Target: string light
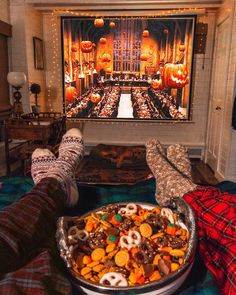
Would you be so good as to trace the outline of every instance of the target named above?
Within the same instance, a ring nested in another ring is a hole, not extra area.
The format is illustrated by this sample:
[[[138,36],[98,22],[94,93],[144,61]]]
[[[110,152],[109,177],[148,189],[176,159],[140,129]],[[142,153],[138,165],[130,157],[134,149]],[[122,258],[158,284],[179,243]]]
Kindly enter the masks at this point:
[[[175,15],[176,14],[180,15],[191,14],[195,14],[199,13],[200,14],[204,14],[205,12],[205,8],[195,7],[191,7],[193,8],[182,8],[161,10],[154,13],[151,13],[145,12],[145,15],[137,15],[137,16],[126,14],[122,14],[121,16],[117,17],[118,16],[105,15],[105,13],[104,12],[102,16],[101,13],[81,12],[75,10],[63,9],[54,9],[53,12],[54,14],[65,15],[81,16],[92,17],[98,17],[96,18],[102,17],[105,19],[113,19],[128,18],[132,17],[132,19],[145,19],[148,17],[150,18]]]
[[[137,19],[143,19],[161,17],[171,16],[175,15],[198,14],[202,14],[205,22],[206,22],[206,18],[205,9],[197,7],[193,8],[182,8],[163,10],[158,11],[153,14],[145,13],[145,15],[136,16],[132,15],[112,16],[109,15],[105,16],[100,13],[80,12],[75,10],[63,9],[54,9],[51,13],[52,51],[51,67],[49,66],[49,75],[47,93],[47,98],[48,108],[50,111],[54,111],[52,100],[53,90],[52,92],[52,87],[57,80],[57,85],[61,85],[61,80],[62,80],[59,61],[59,31],[57,22],[59,17],[68,15],[75,16],[82,16],[98,18],[101,17],[104,19],[115,20],[128,18]],[[191,123],[191,121],[179,120],[180,119],[168,121],[150,120],[131,121],[109,120],[104,121],[99,119],[100,120],[93,120],[85,119],[82,124],[84,129],[85,122],[93,123],[103,125],[122,125],[135,126],[135,127],[143,125],[143,123],[148,123],[149,126],[153,126],[157,124],[161,126],[174,125],[188,122]],[[73,122],[81,123],[82,121],[76,118],[77,119],[70,118],[70,121]],[[190,119],[192,119],[192,115],[193,103],[190,112]],[[60,95],[54,94],[58,97]],[[59,87],[56,89],[60,89]]]

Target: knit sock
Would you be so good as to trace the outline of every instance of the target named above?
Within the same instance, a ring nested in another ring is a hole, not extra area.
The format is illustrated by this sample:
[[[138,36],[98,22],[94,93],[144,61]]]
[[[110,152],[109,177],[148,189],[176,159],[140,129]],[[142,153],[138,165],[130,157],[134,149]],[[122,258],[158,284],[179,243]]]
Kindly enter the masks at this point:
[[[181,173],[176,170],[169,162],[165,156],[160,151],[159,146],[156,145],[157,141],[154,139],[150,139],[146,144],[146,157],[147,163],[153,174],[156,180],[156,194],[155,196],[158,203],[162,206],[164,206],[168,204],[172,198],[177,197],[181,197],[188,192],[196,189],[196,185],[189,179],[181,175]]]
[[[41,179],[45,178],[46,174],[48,171],[50,166],[55,162],[56,158],[56,157],[50,150],[46,149],[37,148],[32,154],[31,174],[34,182],[36,184],[40,182],[42,180]]]
[[[59,155],[57,159],[49,169],[47,173],[47,177],[52,177],[57,179],[61,184],[63,189],[66,193],[67,196],[66,203],[69,207],[73,206],[77,203],[79,195],[77,186],[75,178],[75,173],[78,166],[83,157],[84,153],[84,146],[82,136],[80,130],[76,128],[72,128],[65,133],[62,138],[59,148]]]
[[[167,156],[168,160],[172,163],[179,172],[183,174],[183,176],[187,177],[192,180],[191,167],[191,163],[189,158],[187,149],[182,145],[180,144],[173,144],[175,145],[170,145],[167,149]]]

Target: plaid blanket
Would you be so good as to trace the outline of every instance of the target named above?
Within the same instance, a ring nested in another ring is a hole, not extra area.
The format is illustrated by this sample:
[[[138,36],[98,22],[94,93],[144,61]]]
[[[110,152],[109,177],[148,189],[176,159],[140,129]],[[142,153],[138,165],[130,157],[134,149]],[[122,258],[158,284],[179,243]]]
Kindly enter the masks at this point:
[[[0,220],[0,294],[5,295],[16,295],[20,294],[29,295],[42,295],[71,294],[71,285],[66,277],[64,268],[57,251],[55,240],[56,219],[64,213],[64,193],[55,179],[48,178],[41,182],[17,202],[1,211]]]
[[[44,181],[35,189],[25,195],[20,201],[5,209],[0,215],[0,251],[5,254],[0,262],[0,294],[12,295],[19,294],[53,295],[60,294],[65,295],[74,294],[78,295],[78,291],[74,291],[57,250],[55,242],[55,223],[58,216],[67,214],[77,215],[112,202],[131,201],[141,201],[155,203],[155,180],[150,180],[131,186],[81,186],[79,206],[64,213],[62,201],[62,193],[55,182],[51,180]],[[212,277],[210,272],[206,270],[204,262],[214,274],[224,295],[235,294],[233,266],[235,270],[235,249],[232,242],[228,248],[227,243],[230,236],[229,230],[234,227],[235,209],[234,196],[226,193],[222,194],[218,189],[201,187],[196,191],[186,195],[185,198],[195,210],[199,222],[200,250],[204,263],[203,263],[198,253],[192,271],[184,283],[174,295],[214,295],[218,294],[215,281]],[[14,193],[12,188],[3,185],[1,191]],[[9,228],[11,247],[9,247],[8,240],[5,229]],[[231,259],[229,274],[226,273],[227,263]],[[211,213],[217,221],[213,223]],[[23,228],[24,235],[19,235]],[[222,216],[222,221],[219,217],[219,212]],[[212,257],[219,260],[212,261]],[[225,230],[219,232],[225,226]],[[221,240],[217,240],[217,234]],[[205,220],[201,221],[203,215]],[[88,203],[88,196],[91,201]],[[221,206],[216,206],[220,202]],[[26,260],[21,259],[25,256]],[[224,257],[223,261],[220,256]]]
[[[221,192],[219,189],[210,187],[200,187],[195,191],[187,194],[183,197],[191,206],[194,210],[197,218],[199,241],[199,246],[200,252],[206,266],[211,270],[222,293],[226,295],[236,295],[236,196],[225,192]]]

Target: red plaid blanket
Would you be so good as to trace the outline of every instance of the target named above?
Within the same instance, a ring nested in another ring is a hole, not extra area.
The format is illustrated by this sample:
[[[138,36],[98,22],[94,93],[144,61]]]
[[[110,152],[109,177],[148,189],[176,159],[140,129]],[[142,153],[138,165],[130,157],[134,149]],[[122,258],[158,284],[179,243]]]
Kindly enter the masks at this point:
[[[197,190],[187,194],[183,197],[191,206],[195,212],[197,219],[200,253],[206,265],[211,271],[215,277],[222,294],[229,295],[236,295],[236,196],[211,187],[199,187]]]
[[[34,295],[58,294],[65,295],[72,294],[71,286],[65,275],[64,268],[55,245],[55,236],[56,218],[63,214],[64,206],[64,198],[63,193],[56,181],[52,179],[45,179],[43,181],[16,203],[2,211],[0,217],[0,294],[13,295],[17,294]],[[184,198],[191,205],[195,212],[197,217],[200,249],[203,259],[208,267],[213,273],[223,294],[228,295],[232,295],[236,294],[235,281],[236,261],[235,210],[235,195],[231,195],[227,193],[221,193],[218,189],[203,187],[199,187],[196,191],[186,194]]]
[[[3,210],[0,215],[0,295],[17,295],[21,294],[28,295],[54,295],[58,294],[65,295],[71,294],[71,285],[65,275],[64,266],[56,248],[55,239],[56,221],[59,216],[63,215],[64,211],[64,194],[56,180],[48,178],[42,181],[21,199],[17,202]]]

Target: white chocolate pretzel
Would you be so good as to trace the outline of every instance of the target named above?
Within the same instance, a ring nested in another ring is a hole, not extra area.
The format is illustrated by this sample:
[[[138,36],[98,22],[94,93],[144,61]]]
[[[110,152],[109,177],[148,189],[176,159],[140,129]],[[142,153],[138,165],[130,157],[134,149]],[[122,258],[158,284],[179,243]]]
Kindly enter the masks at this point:
[[[121,208],[118,213],[122,215],[131,215],[136,213],[137,211],[137,205],[133,203],[128,203],[126,206],[126,207]]]
[[[162,208],[161,211],[161,216],[162,216],[166,217],[169,221],[170,223],[174,224],[174,218],[172,210],[168,208]]]
[[[139,246],[141,242],[141,235],[136,231],[130,230],[128,234],[128,235],[121,236],[120,241],[121,248],[125,248],[129,250],[132,248]]]
[[[79,241],[77,240],[86,241],[89,236],[88,232],[85,230],[81,230],[76,227],[78,226],[73,226],[69,229],[68,234],[68,240],[72,242],[72,243],[76,243]]]
[[[102,284],[108,286],[121,286],[123,287],[128,286],[127,280],[124,277],[121,273],[112,272],[104,274],[100,280],[100,284]]]

